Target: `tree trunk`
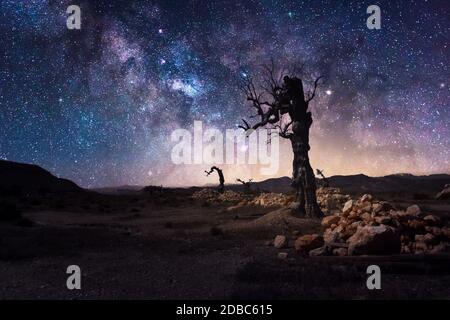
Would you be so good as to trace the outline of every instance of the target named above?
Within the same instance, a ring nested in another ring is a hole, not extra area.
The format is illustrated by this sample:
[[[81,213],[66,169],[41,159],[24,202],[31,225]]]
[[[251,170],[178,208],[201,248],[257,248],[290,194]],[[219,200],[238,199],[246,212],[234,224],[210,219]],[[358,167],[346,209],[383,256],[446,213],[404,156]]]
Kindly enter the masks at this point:
[[[299,120],[294,120],[292,127],[293,134],[291,138],[291,144],[294,155],[292,185],[297,190],[297,201],[299,204],[297,211],[298,215],[310,218],[318,218],[324,216],[317,203],[316,194],[316,183],[315,176],[310,164],[308,153],[310,148],[309,143],[309,130],[312,123],[311,113],[307,111],[307,116]]]

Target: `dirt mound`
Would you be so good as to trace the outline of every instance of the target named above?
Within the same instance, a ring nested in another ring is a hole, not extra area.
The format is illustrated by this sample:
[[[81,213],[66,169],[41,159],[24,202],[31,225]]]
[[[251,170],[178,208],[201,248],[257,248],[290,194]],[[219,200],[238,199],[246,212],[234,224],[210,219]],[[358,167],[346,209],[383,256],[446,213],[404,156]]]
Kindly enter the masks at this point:
[[[281,230],[285,230],[287,232],[297,231],[299,233],[311,232],[311,230],[315,230],[320,229],[320,225],[319,221],[314,220],[310,219],[298,218],[292,215],[292,210],[288,208],[283,208],[268,213],[254,220],[247,223],[246,226],[250,228],[273,228],[275,227]]]
[[[371,195],[366,194],[357,200],[350,200],[345,203],[342,212],[334,216],[326,217],[322,220],[322,226],[327,228],[323,234],[325,244],[322,248],[313,250],[309,255],[357,255],[413,253],[437,253],[447,251],[450,247],[450,228],[443,225],[438,217],[424,213],[417,205],[412,205],[404,211],[395,209],[390,203],[375,200]]]

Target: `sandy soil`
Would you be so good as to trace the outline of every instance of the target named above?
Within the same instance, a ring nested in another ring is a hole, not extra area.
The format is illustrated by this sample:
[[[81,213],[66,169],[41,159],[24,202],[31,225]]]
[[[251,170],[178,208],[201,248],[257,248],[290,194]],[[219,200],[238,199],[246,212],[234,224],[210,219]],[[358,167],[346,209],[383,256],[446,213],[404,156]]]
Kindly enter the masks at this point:
[[[227,211],[225,204],[210,205],[189,199],[188,191],[163,197],[143,194],[119,195],[101,195],[93,194],[54,196],[23,200],[24,216],[37,224],[32,227],[23,227],[8,223],[0,223],[0,299],[42,299],[46,298],[67,299],[227,299],[231,298],[250,299],[258,298],[273,299],[327,299],[350,298],[354,299],[381,298],[405,299],[426,298],[450,298],[450,256],[332,257],[305,258],[295,254],[292,248],[280,250],[288,253],[288,258],[284,260],[277,258],[278,250],[265,243],[281,232],[297,230],[301,234],[320,230],[320,222],[304,219],[277,219],[267,213],[274,210],[251,207],[232,212]],[[382,290],[369,291],[366,286],[366,267],[371,264],[378,264],[382,270]],[[73,264],[80,265],[82,272],[82,290],[71,290],[66,289],[66,267]],[[439,204],[428,203],[438,212],[448,209]]]

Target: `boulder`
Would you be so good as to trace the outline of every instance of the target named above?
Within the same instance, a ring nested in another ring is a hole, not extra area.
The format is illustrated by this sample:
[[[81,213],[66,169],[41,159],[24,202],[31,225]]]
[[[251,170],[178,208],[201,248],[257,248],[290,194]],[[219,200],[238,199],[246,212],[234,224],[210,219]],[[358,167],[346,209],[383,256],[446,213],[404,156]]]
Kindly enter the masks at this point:
[[[450,241],[450,229],[449,227],[445,227],[441,229],[441,233],[443,237]]]
[[[349,255],[360,255],[381,254],[379,255],[388,254],[396,254],[400,253],[401,247],[400,235],[394,228],[383,225],[378,226],[366,226],[358,229],[354,235],[347,240],[349,247],[348,251]]]
[[[427,233],[430,233],[437,237],[440,237],[442,233],[441,230],[441,228],[433,226],[426,226],[425,229]]]
[[[340,217],[336,215],[330,215],[332,216],[327,216],[322,219],[321,225],[326,228],[330,227],[332,224],[336,224],[340,221]]]
[[[428,245],[433,244],[437,244],[438,242],[436,238],[433,234],[429,233],[428,233],[424,235],[415,235],[415,241],[418,242],[422,242],[427,244]]]
[[[441,200],[450,199],[450,184],[447,184],[441,192],[440,192],[436,195],[436,199]]]
[[[423,232],[425,229],[425,222],[422,220],[411,220],[407,222],[407,226],[412,229],[414,233],[423,233]]]
[[[322,188],[317,189],[316,196],[317,194],[317,200],[320,207],[323,212],[327,214],[332,214],[336,213],[341,212],[341,209],[346,201],[350,200],[350,196],[342,193],[340,189],[336,188],[324,187],[320,187]]]
[[[348,214],[352,210],[354,202],[353,200],[348,200],[350,201],[345,202],[344,206],[342,211],[343,211],[344,214]]]
[[[307,252],[311,250],[315,249],[324,245],[324,241],[323,237],[317,234],[313,234],[309,235],[305,235],[298,238],[295,242],[294,246],[296,251],[303,252]]]
[[[333,229],[333,230],[329,228],[327,229],[326,229],[323,235],[324,243],[326,244],[331,243],[340,242],[341,238],[341,237],[337,229],[338,228]]]
[[[368,222],[372,221],[372,215],[368,212],[366,212],[361,215],[361,219],[366,222]]]
[[[287,258],[288,254],[287,252],[279,252],[277,256],[279,259],[284,260]]]
[[[440,219],[436,216],[432,215],[428,215],[423,218],[423,219],[426,223],[428,225],[432,226],[436,226],[440,225]]]
[[[390,203],[383,201],[378,203],[373,204],[372,212],[376,215],[380,213],[381,212],[391,212],[389,211],[394,209],[394,208]]]
[[[286,246],[287,242],[287,240],[286,236],[282,235],[277,235],[274,240],[273,244],[275,248],[282,248]]]
[[[329,251],[327,247],[326,246],[322,246],[322,247],[317,248],[310,251],[309,252],[309,256],[313,257],[314,256],[322,256],[329,255]]]
[[[449,251],[450,247],[448,243],[440,242],[442,243],[440,243],[432,248],[430,251],[431,254],[437,254]]]
[[[364,194],[360,199],[361,204],[362,203],[368,201],[366,202],[371,202],[373,199],[372,195],[368,194]]]
[[[407,208],[405,214],[408,216],[420,217],[418,216],[421,214],[421,210],[419,206],[417,205],[412,205]]]
[[[416,254],[425,253],[429,251],[428,246],[425,242],[415,242],[414,245],[414,251]]]
[[[360,206],[360,208],[361,212],[365,212],[370,213],[372,210],[372,204],[370,202],[366,201],[367,202],[362,202]]]
[[[347,256],[348,254],[348,250],[347,248],[339,247],[341,248],[336,248],[332,250],[333,255],[338,256]]]
[[[379,217],[375,217],[375,221],[380,224],[389,225],[393,224],[392,223],[392,218],[388,216],[381,216]]]

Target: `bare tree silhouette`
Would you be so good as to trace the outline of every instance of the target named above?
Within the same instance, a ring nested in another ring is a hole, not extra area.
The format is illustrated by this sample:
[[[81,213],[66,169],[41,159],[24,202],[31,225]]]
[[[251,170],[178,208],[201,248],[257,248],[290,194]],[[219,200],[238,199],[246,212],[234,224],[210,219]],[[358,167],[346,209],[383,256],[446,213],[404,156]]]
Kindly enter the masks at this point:
[[[325,187],[329,187],[330,183],[329,185],[329,180],[327,179],[323,173],[323,170],[317,169],[316,170],[316,174],[322,177],[323,181],[323,186]]]
[[[249,179],[247,182],[240,179],[236,179],[236,181],[242,183],[247,190],[250,190],[250,185],[253,179]]]
[[[311,113],[308,109],[310,102],[315,98],[317,89],[321,76],[315,78],[311,90],[305,94],[302,79],[290,75],[284,70],[277,74],[273,60],[270,65],[263,65],[261,86],[256,87],[253,77],[245,77],[242,81],[242,89],[251,105],[257,112],[252,118],[259,117],[260,121],[251,126],[248,121],[242,118],[243,124],[238,127],[250,132],[261,127],[269,127],[277,130],[279,136],[290,140],[294,156],[293,166],[292,186],[296,189],[298,206],[294,210],[297,215],[309,217],[319,217],[324,216],[317,203],[316,194],[316,185],[315,176],[310,164],[308,153],[310,149],[309,140],[309,132],[313,121]]]
[[[208,176],[215,171],[217,171],[219,178],[219,192],[222,193],[223,193],[224,189],[224,181],[225,183],[223,172],[221,169],[215,166],[214,166],[212,167],[211,167],[210,171],[207,171],[205,170],[206,175]]]

